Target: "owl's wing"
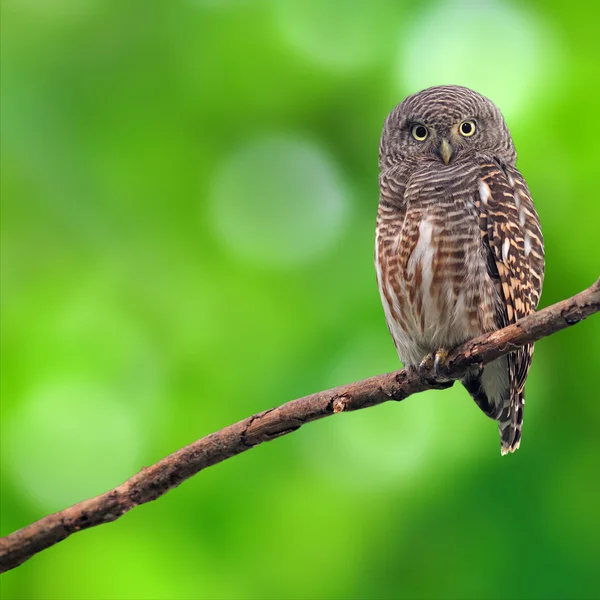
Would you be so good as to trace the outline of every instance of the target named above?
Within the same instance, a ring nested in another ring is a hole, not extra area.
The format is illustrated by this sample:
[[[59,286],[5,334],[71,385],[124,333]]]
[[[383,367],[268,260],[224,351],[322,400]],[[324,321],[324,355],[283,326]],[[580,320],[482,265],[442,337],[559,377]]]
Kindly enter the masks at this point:
[[[479,194],[476,203],[479,210],[479,221],[484,247],[488,253],[490,275],[495,281],[503,302],[497,313],[497,323],[499,327],[514,323],[535,311],[541,294],[544,272],[544,253],[543,240],[538,217],[528,187],[519,171],[512,167],[504,167],[495,162],[482,165],[479,181]],[[513,422],[515,439],[504,448],[511,451],[518,446],[522,416],[523,390],[532,359],[533,345],[527,345],[508,355],[510,387],[510,402],[503,417]]]
[[[388,327],[398,351],[397,337],[394,332],[394,327],[403,321],[398,274],[401,264],[407,260],[407,253],[411,252],[418,236],[407,236],[406,243],[400,244],[399,236],[406,218],[407,203],[405,198],[406,186],[406,179],[398,165],[392,165],[380,173],[379,180],[380,195],[377,217],[375,251],[375,265],[379,289]],[[407,358],[401,355],[403,361]]]
[[[394,237],[399,230],[398,226],[405,220],[407,204],[405,199],[406,185],[406,180],[400,167],[395,165],[381,172],[379,176],[379,187],[380,193],[377,220],[377,237],[380,242],[384,243],[392,243]]]

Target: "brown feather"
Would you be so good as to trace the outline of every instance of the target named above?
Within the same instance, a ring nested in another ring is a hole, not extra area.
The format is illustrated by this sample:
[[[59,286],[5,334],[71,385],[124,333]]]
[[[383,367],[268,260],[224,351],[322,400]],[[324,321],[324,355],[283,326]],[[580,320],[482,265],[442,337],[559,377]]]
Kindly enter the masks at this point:
[[[498,328],[514,323],[535,311],[539,302],[544,274],[544,254],[543,239],[538,217],[527,186],[522,176],[516,168],[501,166],[494,162],[482,165],[479,205],[483,244],[488,247],[495,264],[504,304],[497,313]],[[508,355],[510,398],[500,419],[500,427],[504,446],[510,452],[518,447],[522,423],[524,398],[523,390],[532,360],[533,345],[527,345]],[[513,438],[502,426],[510,422]]]

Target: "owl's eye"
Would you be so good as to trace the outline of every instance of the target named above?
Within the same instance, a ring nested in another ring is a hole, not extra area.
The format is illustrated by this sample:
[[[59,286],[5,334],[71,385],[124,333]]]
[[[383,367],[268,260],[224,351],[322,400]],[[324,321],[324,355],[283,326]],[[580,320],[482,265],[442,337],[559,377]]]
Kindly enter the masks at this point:
[[[424,141],[428,135],[428,131],[426,127],[422,125],[414,125],[411,131],[413,138],[418,141]]]
[[[476,126],[474,121],[464,121],[460,124],[459,129],[460,133],[465,137],[469,137],[473,135],[476,130]]]

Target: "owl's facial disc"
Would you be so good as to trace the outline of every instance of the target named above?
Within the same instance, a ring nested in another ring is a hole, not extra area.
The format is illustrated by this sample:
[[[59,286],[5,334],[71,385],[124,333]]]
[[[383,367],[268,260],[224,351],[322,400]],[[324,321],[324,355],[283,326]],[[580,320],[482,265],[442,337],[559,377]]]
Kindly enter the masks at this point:
[[[445,165],[448,165],[452,156],[453,149],[450,143],[446,138],[442,138],[441,142],[439,146],[439,154],[443,161]]]

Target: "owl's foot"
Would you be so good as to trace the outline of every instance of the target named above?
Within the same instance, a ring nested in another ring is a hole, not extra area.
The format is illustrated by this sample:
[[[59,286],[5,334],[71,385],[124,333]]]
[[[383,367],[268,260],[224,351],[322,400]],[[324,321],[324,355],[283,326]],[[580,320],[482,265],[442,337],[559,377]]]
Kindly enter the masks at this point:
[[[424,375],[433,369],[433,373],[436,378],[443,379],[442,374],[442,369],[447,358],[448,354],[447,350],[440,348],[436,352],[428,354],[421,362],[418,369],[420,375]]]
[[[418,368],[418,373],[421,378],[427,379],[432,370],[436,381],[436,388],[441,389],[445,389],[452,386],[454,382],[454,380],[445,379],[442,374],[443,368],[448,355],[448,351],[444,349],[438,349],[437,351],[426,356],[421,362]]]

